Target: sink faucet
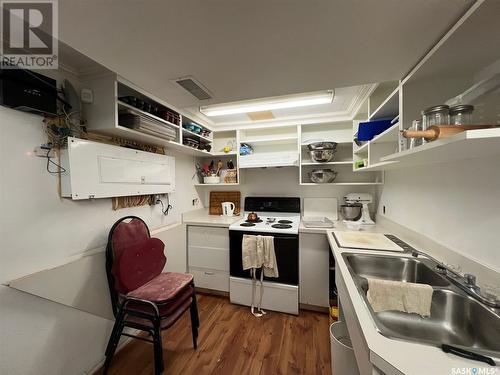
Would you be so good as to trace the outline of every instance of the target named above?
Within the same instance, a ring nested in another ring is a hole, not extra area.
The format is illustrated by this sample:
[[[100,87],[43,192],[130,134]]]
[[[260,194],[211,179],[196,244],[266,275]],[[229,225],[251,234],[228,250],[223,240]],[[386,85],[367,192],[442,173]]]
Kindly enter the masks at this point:
[[[451,281],[461,289],[482,303],[492,308],[500,310],[500,301],[499,297],[493,294],[481,291],[481,289],[477,284],[477,280],[475,275],[467,273],[463,276],[448,267],[448,266],[429,255],[419,250],[413,249],[412,254],[413,257],[423,256],[431,260],[436,263],[435,271],[440,274],[441,274]]]
[[[472,274],[464,274],[464,279],[463,277],[464,283],[464,284],[470,288],[473,291],[477,293],[481,292],[480,291],[480,287],[476,285],[476,276]]]
[[[450,275],[449,279],[454,282],[457,286],[482,303],[488,306],[496,309],[500,309],[500,299],[496,296],[492,294],[484,292],[481,289],[477,284],[477,280],[475,275],[471,274],[464,274],[463,277],[455,272],[451,271],[452,275]]]

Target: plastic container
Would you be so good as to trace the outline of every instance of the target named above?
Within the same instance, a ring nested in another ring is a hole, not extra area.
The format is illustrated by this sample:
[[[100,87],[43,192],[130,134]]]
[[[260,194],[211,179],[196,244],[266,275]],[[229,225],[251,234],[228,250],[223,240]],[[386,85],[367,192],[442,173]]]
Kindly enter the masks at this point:
[[[347,328],[346,323],[341,321],[334,323],[330,326],[331,356],[331,360],[332,374],[337,375],[359,375],[359,372],[352,345]]]
[[[391,126],[391,119],[387,119],[383,120],[378,120],[366,122],[359,123],[358,130],[358,135],[357,137],[358,141],[368,141],[372,139],[377,135],[383,132]]]
[[[219,176],[206,176],[208,177],[204,177],[204,183],[207,184],[219,184],[221,181]]]

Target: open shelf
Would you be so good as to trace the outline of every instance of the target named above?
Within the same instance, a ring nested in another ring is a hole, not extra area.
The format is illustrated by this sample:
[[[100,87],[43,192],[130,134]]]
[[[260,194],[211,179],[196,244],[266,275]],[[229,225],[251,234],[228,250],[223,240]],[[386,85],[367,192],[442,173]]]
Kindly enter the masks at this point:
[[[125,108],[135,113],[155,120],[171,127],[178,128],[179,128],[179,125],[174,124],[148,112],[142,110],[126,103],[119,100],[117,100],[117,103],[119,107]]]
[[[199,183],[195,183],[194,186],[199,186],[197,187],[204,186],[236,186],[240,184],[238,183],[224,183],[212,184]]]
[[[400,90],[398,85],[389,95],[370,115],[369,120],[385,119],[390,118],[395,118],[399,113],[399,94]]]
[[[182,128],[183,135],[186,134],[190,137],[194,137],[194,138],[198,139],[211,143],[212,141],[211,139],[200,135],[189,130],[184,128]],[[184,136],[183,137],[184,139]]]
[[[321,183],[305,182],[307,183],[302,183],[299,185],[306,186],[329,186],[333,185],[342,186],[362,186],[379,185],[383,185],[383,182],[345,182],[335,183],[337,182],[329,183]]]
[[[485,129],[469,130],[441,140],[433,141],[415,148],[386,156],[381,158],[382,162],[392,161],[399,163],[395,167],[402,167],[440,163],[458,160],[468,159],[491,156],[500,154],[500,128],[493,128],[491,129]]]
[[[388,161],[384,162],[379,162],[365,167],[357,168],[353,171],[355,172],[366,171],[381,171],[389,169],[388,166],[397,164],[397,162],[393,161]]]
[[[374,137],[371,141],[368,141],[372,144],[377,144],[382,143],[393,142],[398,141],[399,127],[399,122],[397,122],[383,132]]]
[[[368,153],[369,141],[363,144],[363,145],[358,147],[358,148],[354,150],[354,154],[361,154]]]
[[[240,143],[254,144],[259,143],[266,143],[281,144],[296,143],[297,139],[299,138],[295,135],[291,135],[287,136],[273,136],[257,138],[252,138],[244,139],[240,140]]]
[[[213,152],[210,154],[214,157],[234,157],[238,155],[239,154],[235,151],[232,151],[227,153],[221,152]]]
[[[305,161],[301,162],[301,165],[304,166],[313,166],[332,165],[350,165],[354,162],[351,160],[342,160],[344,161],[339,161],[323,162]]]

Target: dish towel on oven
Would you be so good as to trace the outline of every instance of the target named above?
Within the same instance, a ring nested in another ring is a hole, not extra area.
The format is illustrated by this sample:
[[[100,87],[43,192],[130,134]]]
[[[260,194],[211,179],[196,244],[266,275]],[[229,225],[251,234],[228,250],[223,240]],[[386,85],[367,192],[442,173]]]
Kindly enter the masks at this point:
[[[243,270],[250,269],[250,275],[252,278],[252,294],[251,311],[253,315],[259,317],[266,313],[261,308],[264,290],[263,283],[263,277],[277,277],[279,276],[274,246],[274,238],[271,236],[264,236],[244,235],[242,242],[242,262]],[[257,269],[261,269],[260,278],[260,296],[256,313],[254,304],[255,300],[255,295],[257,284]]]

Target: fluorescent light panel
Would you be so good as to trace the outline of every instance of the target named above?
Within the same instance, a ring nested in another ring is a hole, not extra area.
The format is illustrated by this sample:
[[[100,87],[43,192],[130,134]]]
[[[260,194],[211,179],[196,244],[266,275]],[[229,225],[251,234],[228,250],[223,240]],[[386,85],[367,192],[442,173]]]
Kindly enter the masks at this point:
[[[212,117],[235,114],[256,112],[287,108],[292,108],[325,104],[332,103],[334,95],[334,90],[329,90],[327,91],[315,92],[311,93],[274,97],[243,101],[222,104],[203,106],[200,107],[200,112],[207,116]]]

